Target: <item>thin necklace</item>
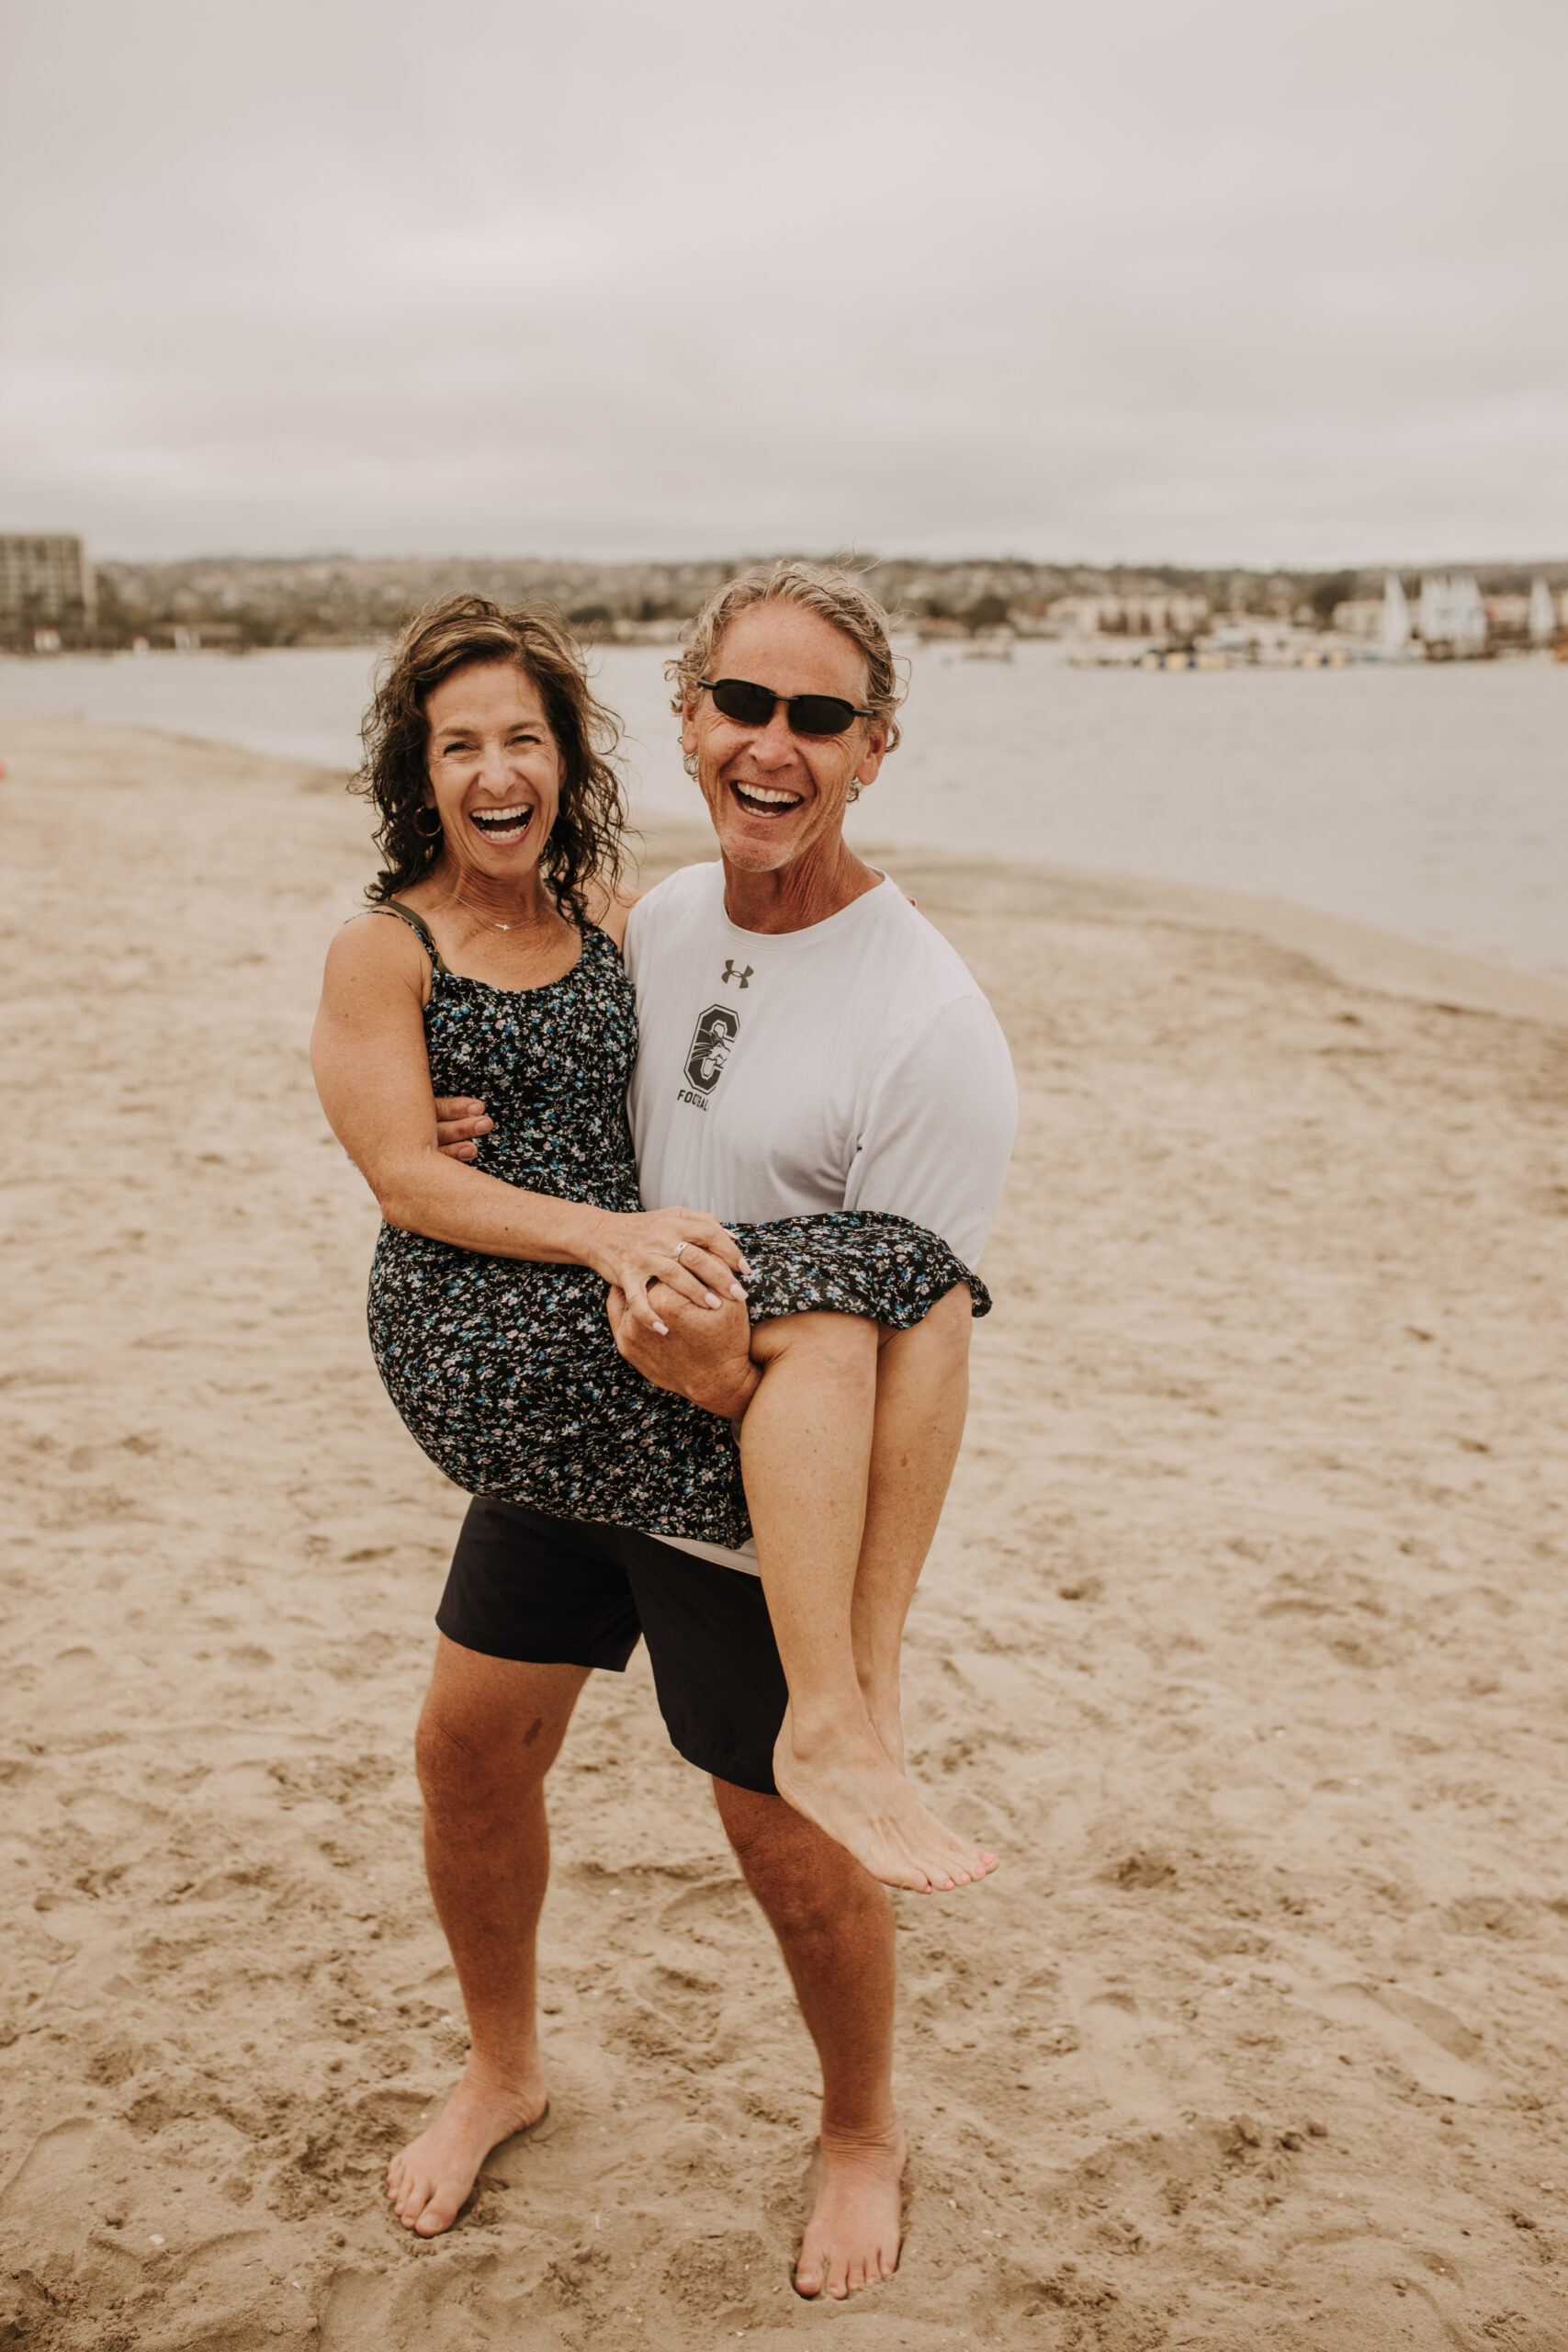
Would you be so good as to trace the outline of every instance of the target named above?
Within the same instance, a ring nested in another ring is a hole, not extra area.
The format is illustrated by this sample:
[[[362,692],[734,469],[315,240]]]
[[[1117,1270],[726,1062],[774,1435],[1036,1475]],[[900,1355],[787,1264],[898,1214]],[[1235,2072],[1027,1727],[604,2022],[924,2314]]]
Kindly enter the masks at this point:
[[[486,916],[454,892],[452,902],[462,907],[482,923],[502,933],[519,931],[543,920],[550,910],[545,909],[519,922],[510,923],[498,922]]]

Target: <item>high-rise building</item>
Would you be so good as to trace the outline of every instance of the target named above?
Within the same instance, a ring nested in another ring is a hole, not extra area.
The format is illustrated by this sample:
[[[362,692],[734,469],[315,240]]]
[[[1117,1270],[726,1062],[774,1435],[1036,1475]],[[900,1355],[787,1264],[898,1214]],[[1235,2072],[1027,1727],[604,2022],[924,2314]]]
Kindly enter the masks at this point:
[[[75,535],[0,534],[0,624],[91,628],[96,616],[96,583],[83,539]]]

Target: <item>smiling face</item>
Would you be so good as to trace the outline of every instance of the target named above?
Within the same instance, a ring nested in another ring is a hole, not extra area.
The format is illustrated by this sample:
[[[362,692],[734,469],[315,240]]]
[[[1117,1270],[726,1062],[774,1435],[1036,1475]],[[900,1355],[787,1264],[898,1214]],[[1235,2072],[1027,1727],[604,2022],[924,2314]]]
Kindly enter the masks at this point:
[[[838,849],[851,788],[873,782],[881,765],[886,732],[877,722],[856,718],[845,733],[835,737],[795,736],[781,702],[765,727],[747,726],[723,717],[705,692],[682,707],[682,750],[695,756],[696,773],[727,863],[742,873],[773,873],[804,857]],[[868,687],[864,657],[850,637],[806,606],[783,599],[750,606],[732,622],[716,646],[707,676],[747,680],[782,695],[826,695],[863,706]]]
[[[562,762],[535,680],[512,662],[469,662],[453,673],[430,693],[424,707],[428,729],[426,805],[434,808],[443,824],[443,861],[455,863],[457,875],[513,888],[530,880],[557,819],[562,783]]]

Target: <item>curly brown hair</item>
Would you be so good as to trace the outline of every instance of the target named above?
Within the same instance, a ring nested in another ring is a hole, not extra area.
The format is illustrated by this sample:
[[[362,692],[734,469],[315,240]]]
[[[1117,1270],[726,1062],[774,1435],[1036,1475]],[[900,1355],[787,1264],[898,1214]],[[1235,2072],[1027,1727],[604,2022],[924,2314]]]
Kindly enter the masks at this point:
[[[538,692],[563,764],[558,812],[540,858],[540,872],[561,912],[579,926],[586,920],[585,887],[594,879],[612,889],[621,873],[626,817],[622,783],[613,763],[621,735],[621,722],[592,693],[580,649],[563,619],[547,607],[508,610],[477,594],[457,594],[429,604],[407,623],[378,672],[374,698],[362,721],[363,763],[351,786],[371,800],[379,820],[373,839],[388,863],[366,896],[381,904],[428,876],[439,859],[443,835],[420,829],[428,782],[428,697],[448,676],[470,663],[509,664],[525,673]]]

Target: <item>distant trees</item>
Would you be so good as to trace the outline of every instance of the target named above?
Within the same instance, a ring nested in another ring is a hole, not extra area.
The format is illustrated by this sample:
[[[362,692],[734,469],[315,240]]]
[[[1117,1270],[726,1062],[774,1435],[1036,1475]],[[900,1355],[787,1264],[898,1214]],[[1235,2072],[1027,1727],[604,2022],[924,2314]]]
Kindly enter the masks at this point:
[[[1303,601],[1310,609],[1318,627],[1325,629],[1331,627],[1336,607],[1356,597],[1359,576],[1355,571],[1341,571],[1316,576],[1312,582]]]
[[[166,646],[177,629],[209,644],[251,647],[380,642],[432,597],[471,590],[509,605],[540,599],[559,608],[583,634],[607,639],[673,632],[728,575],[730,566],[716,560],[604,564],[516,558],[325,556],[295,559],[215,557],[161,563],[109,562],[97,566],[97,622],[91,633],[59,621],[70,641],[129,645],[138,634]],[[1186,641],[1204,611],[1247,612],[1331,627],[1335,606],[1382,591],[1382,576],[1345,568],[1325,571],[1049,564],[1010,559],[876,559],[861,574],[894,612],[937,635],[984,635],[1012,624],[1026,628],[1066,600],[1097,607],[1092,628]],[[1568,563],[1519,566],[1474,567],[1483,596],[1526,594],[1539,570],[1554,594],[1568,589]],[[0,615],[0,638],[30,650],[34,616],[18,602],[8,629]]]

